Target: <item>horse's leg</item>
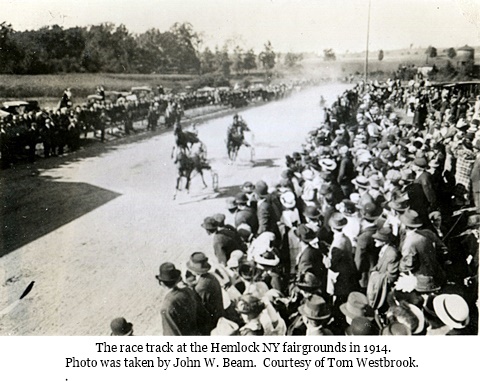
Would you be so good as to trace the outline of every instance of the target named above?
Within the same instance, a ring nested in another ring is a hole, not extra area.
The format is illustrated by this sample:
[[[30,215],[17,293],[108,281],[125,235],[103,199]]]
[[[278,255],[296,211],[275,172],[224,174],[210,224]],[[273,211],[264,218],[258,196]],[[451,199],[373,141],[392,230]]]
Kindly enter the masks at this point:
[[[207,185],[204,179],[203,172],[200,168],[199,173],[201,177],[202,183],[203,181],[204,188],[207,188]]]
[[[191,178],[191,172],[189,172],[186,176],[186,186],[187,194],[189,194],[189,190]]]
[[[179,191],[180,182],[182,177],[181,174],[179,174],[176,181],[176,185],[175,192],[173,198],[175,200],[177,195],[178,189]]]

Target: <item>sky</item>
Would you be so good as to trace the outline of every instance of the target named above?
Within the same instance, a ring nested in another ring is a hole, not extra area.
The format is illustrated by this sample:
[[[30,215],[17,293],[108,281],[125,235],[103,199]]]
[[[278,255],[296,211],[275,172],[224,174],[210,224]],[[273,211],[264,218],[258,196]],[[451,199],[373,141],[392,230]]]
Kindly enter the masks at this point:
[[[133,33],[141,33],[151,28],[156,28],[162,31],[168,30],[175,22],[191,22],[195,31],[203,33],[204,46],[222,45],[229,40],[245,49],[253,48],[258,53],[269,39],[275,50],[283,52],[320,52],[329,47],[340,53],[364,51],[366,47],[369,0],[124,0],[0,0],[3,9],[0,15],[0,22],[6,21],[16,30],[36,29],[45,26],[57,24],[65,28],[76,26],[85,26],[108,22],[123,24]],[[388,50],[408,48],[412,43],[414,47],[426,47],[430,45],[440,48],[480,45],[480,0],[371,0],[369,50],[383,49]]]

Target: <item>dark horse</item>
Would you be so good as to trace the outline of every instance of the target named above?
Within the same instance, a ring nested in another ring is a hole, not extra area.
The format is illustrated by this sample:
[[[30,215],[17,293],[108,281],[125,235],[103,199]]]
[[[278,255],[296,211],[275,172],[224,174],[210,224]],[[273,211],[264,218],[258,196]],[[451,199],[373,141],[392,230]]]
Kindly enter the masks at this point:
[[[176,156],[174,162],[177,167],[178,175],[176,183],[176,188],[175,193],[173,198],[175,199],[178,191],[180,190],[180,182],[182,178],[186,178],[186,183],[185,188],[188,194],[193,172],[199,173],[205,189],[207,186],[203,174],[203,170],[211,170],[211,167],[207,161],[205,156],[205,152],[203,144],[200,144],[198,151],[190,155],[184,150],[177,150]]]
[[[192,146],[197,143],[202,143],[198,137],[194,132],[188,131],[183,130],[180,123],[176,123],[174,128],[175,144],[172,151],[172,159],[175,151],[190,151]]]
[[[236,126],[232,126],[229,130],[227,136],[227,148],[228,156],[231,161],[235,161],[237,157],[239,149],[243,145],[249,148],[250,144],[245,141],[244,135],[244,131],[250,131],[250,130],[245,123],[240,124],[242,125]]]

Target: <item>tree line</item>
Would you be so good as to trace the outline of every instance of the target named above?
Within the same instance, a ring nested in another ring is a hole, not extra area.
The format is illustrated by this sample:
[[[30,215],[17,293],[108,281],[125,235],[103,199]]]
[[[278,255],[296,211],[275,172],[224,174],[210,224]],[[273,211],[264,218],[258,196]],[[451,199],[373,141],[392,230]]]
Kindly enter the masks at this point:
[[[161,73],[196,74],[218,73],[228,78],[233,72],[243,74],[259,68],[269,71],[274,68],[280,56],[274,50],[270,41],[265,43],[264,50],[257,55],[253,49],[244,49],[238,45],[233,48],[226,43],[223,47],[216,46],[213,50],[207,47],[201,48],[203,42],[201,33],[196,32],[190,23],[176,23],[168,30],[164,31],[154,28],[140,34],[133,34],[123,24],[118,26],[111,23],[82,27],[63,28],[57,25],[43,27],[37,30],[15,31],[10,24],[3,22],[0,26],[0,74],[45,74],[68,73],[138,73],[142,74]],[[289,53],[283,56],[285,66],[290,67],[298,66],[303,57],[301,54]]]

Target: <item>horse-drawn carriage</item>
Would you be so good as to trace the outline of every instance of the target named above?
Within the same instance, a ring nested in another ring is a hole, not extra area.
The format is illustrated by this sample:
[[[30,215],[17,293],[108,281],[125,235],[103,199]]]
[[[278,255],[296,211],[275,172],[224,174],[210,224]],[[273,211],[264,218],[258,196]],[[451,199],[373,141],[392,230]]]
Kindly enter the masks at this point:
[[[198,137],[196,130],[192,131],[183,130],[179,122],[174,126],[175,145],[172,152],[172,157],[177,167],[178,174],[175,189],[174,200],[180,188],[182,177],[186,180],[185,188],[189,193],[191,181],[196,174],[200,175],[204,188],[208,187],[203,176],[204,171],[210,171],[212,179],[212,187],[214,191],[218,191],[218,174],[212,168],[207,159],[207,150],[205,145]]]
[[[233,123],[229,127],[227,131],[227,137],[226,141],[228,157],[232,162],[236,160],[239,151],[242,145],[250,148],[250,158],[252,162],[254,159],[255,151],[253,146],[245,140],[245,132],[251,132],[251,131],[243,119],[238,116],[238,114],[235,114]],[[253,133],[252,138],[253,140]]]

